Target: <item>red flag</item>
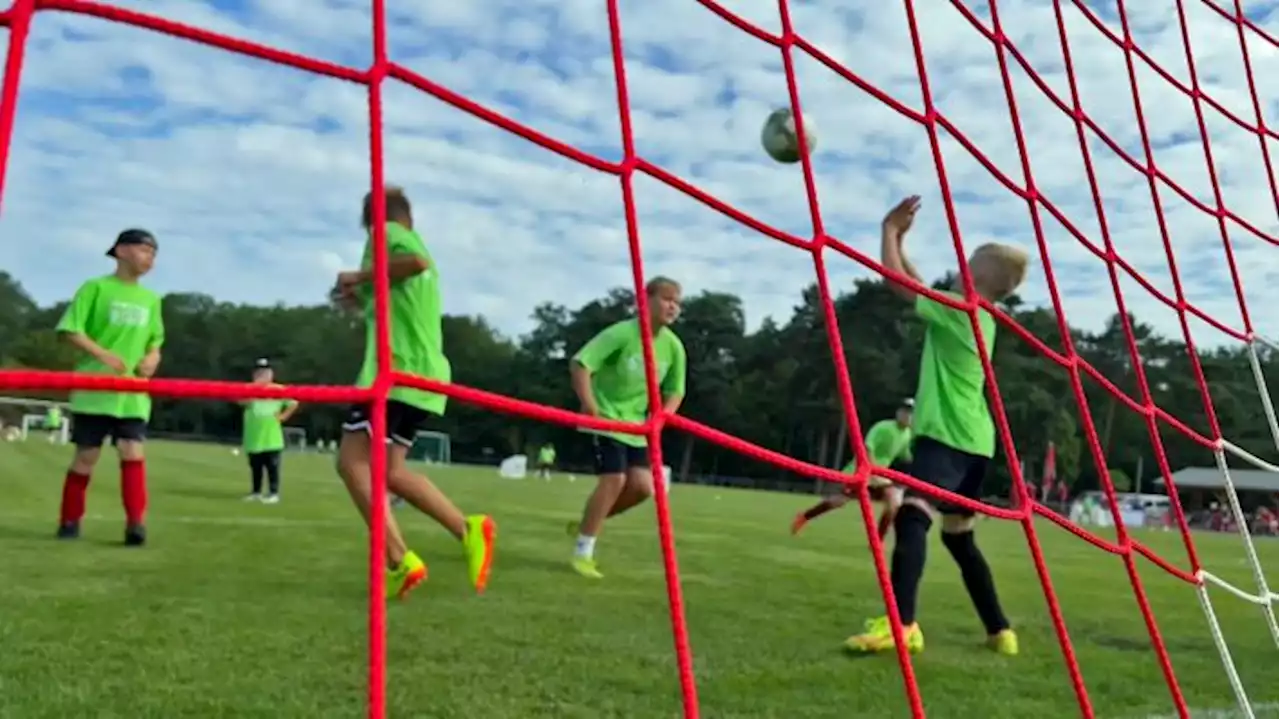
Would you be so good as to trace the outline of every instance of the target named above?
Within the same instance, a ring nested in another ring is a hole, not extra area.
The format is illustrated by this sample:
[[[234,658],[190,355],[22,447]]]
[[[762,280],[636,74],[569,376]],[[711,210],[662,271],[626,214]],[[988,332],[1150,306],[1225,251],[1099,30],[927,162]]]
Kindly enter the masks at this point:
[[[1047,501],[1057,480],[1056,473],[1056,453],[1054,444],[1051,441],[1048,445],[1045,458],[1042,485],[1042,502]]]

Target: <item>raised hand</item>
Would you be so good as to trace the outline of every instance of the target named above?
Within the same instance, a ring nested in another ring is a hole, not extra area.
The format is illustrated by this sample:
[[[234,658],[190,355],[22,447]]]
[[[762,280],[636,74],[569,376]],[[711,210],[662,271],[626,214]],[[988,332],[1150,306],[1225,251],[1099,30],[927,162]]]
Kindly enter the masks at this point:
[[[884,218],[882,224],[884,231],[893,233],[899,236],[905,235],[912,226],[915,216],[921,205],[920,195],[913,195],[904,199],[891,209]]]

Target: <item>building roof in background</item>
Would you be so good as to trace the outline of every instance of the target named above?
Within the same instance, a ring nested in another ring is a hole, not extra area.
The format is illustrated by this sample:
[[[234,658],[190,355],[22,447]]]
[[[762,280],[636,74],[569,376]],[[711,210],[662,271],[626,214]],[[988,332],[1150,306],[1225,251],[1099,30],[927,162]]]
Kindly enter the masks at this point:
[[[1180,489],[1221,488],[1225,486],[1221,471],[1216,467],[1187,467],[1173,473],[1172,478],[1175,485]],[[1275,472],[1257,470],[1231,469],[1230,474],[1232,483],[1239,491],[1253,491],[1276,492],[1280,491],[1280,476]]]

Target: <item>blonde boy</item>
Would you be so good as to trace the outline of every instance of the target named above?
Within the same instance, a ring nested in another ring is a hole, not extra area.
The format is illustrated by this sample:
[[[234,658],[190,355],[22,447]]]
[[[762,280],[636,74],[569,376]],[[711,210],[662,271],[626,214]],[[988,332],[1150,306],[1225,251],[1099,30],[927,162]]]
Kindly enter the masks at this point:
[[[919,480],[970,499],[979,499],[986,467],[995,450],[995,432],[984,391],[985,377],[969,314],[916,293],[911,287],[890,283],[896,293],[914,303],[916,313],[926,324],[915,404],[911,474]],[[936,516],[942,516],[942,541],[961,570],[963,581],[985,629],[988,647],[1002,654],[1017,654],[1017,640],[1000,606],[989,567],[974,540],[974,512],[907,490],[903,505],[894,518],[895,543],[891,563],[891,580],[909,651],[922,651],[925,640],[916,619],[916,601],[925,563],[928,532]],[[1012,293],[1025,278],[1028,257],[1020,248],[988,243],[974,250],[968,262],[976,292],[992,303]],[[885,267],[922,282],[921,277],[903,255],[902,246],[921,203],[914,195],[903,200],[888,213],[882,223],[882,262]],[[848,638],[846,649],[860,653],[892,650],[896,644],[886,616],[868,620],[865,632]],[[993,351],[996,336],[994,320],[987,311],[978,309],[978,320],[987,354]],[[959,279],[949,295],[961,299]]]

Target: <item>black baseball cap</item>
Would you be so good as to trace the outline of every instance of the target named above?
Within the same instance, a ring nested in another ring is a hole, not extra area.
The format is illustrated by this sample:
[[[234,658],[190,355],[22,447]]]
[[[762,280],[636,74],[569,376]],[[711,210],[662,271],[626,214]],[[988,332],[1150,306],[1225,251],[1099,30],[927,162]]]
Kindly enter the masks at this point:
[[[900,401],[899,408],[901,409],[914,410],[914,398],[908,397]]]
[[[153,234],[143,229],[131,228],[123,231],[119,234],[111,248],[107,251],[106,255],[112,257],[116,257],[116,248],[123,245],[148,245],[154,249],[158,249],[158,244]]]

